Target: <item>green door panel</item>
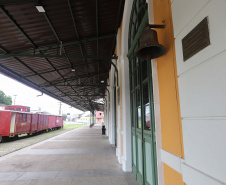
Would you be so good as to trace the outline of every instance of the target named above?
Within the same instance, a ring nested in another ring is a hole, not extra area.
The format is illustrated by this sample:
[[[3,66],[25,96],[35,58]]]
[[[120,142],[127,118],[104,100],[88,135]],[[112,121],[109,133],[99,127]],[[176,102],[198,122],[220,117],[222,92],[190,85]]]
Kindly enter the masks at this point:
[[[138,167],[138,171],[142,176],[143,174],[143,154],[142,150],[143,152],[142,145],[142,138],[137,137],[139,138],[137,139],[138,141],[138,155],[137,159],[138,159],[137,163]]]
[[[153,184],[154,181],[153,176],[153,167],[152,169],[153,164],[152,157],[153,159],[152,151],[153,153],[151,143],[147,142],[145,142],[145,167],[144,165],[145,171],[144,169],[145,173],[145,185],[149,185]]]
[[[136,166],[136,138],[134,134],[132,137],[133,138],[132,142],[133,154],[133,165]]]

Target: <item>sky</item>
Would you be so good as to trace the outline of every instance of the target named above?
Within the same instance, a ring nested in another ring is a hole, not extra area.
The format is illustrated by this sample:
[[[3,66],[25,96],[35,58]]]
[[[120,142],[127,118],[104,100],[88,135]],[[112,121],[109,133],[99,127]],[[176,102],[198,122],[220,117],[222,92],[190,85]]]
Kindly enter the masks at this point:
[[[2,74],[0,74],[0,90],[2,90],[6,95],[7,96],[11,96],[12,98],[12,104],[14,104],[14,100],[15,98],[15,103],[16,105],[20,105],[29,106],[32,112],[32,110],[37,111],[40,107],[42,112],[45,111],[55,115],[59,114],[60,101],[53,98],[47,95],[43,94],[43,96],[36,96],[42,94],[41,92],[27,86]],[[83,112],[77,109],[73,108],[68,105],[64,103],[62,103],[61,109],[63,114],[71,113],[70,114],[70,115],[79,114],[83,113]]]

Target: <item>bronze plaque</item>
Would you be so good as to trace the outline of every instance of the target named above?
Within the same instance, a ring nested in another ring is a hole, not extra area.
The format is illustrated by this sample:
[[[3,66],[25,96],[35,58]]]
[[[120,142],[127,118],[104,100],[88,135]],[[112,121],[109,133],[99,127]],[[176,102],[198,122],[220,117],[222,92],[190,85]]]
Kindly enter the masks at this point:
[[[197,53],[209,45],[210,45],[209,31],[208,24],[208,20],[206,16],[196,27],[192,30],[182,39],[183,55],[184,61],[188,60],[190,58]]]

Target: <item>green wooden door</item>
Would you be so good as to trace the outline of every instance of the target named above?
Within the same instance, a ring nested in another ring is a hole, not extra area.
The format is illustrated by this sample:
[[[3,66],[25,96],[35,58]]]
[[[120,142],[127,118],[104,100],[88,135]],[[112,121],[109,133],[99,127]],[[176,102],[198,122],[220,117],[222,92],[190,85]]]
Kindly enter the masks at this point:
[[[135,51],[139,45],[139,41],[140,35],[148,22],[148,17],[146,0],[134,0],[133,8],[131,13],[129,33],[129,51],[128,56],[130,64],[130,86],[131,108],[131,113],[132,145],[132,164],[133,172],[137,180],[140,185],[157,185],[156,155],[155,132],[154,112],[152,78],[151,61],[141,60],[135,56]]]

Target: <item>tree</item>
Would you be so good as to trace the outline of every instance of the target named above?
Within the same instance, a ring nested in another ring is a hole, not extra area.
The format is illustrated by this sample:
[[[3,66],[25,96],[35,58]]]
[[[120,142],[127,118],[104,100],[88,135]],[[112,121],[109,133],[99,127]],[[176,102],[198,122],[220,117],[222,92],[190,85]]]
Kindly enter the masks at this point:
[[[3,104],[8,105],[12,105],[12,97],[10,96],[6,96],[4,92],[0,90],[0,103]]]
[[[63,120],[66,121],[67,117],[67,115],[65,114],[63,114]]]

